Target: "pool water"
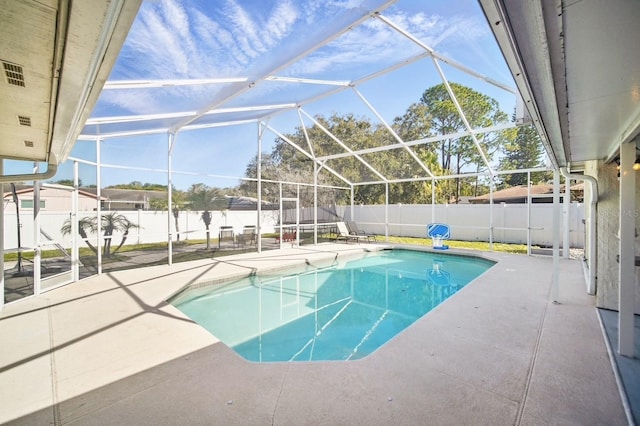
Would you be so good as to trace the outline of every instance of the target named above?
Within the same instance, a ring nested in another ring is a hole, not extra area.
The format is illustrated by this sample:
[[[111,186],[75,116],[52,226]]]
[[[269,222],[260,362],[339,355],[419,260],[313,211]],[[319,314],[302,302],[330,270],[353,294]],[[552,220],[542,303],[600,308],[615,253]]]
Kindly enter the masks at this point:
[[[247,360],[258,362],[334,360],[353,360],[367,356],[492,266],[494,262],[478,258],[405,250],[384,250],[326,268],[279,276],[254,276],[231,283],[186,290],[171,303]]]

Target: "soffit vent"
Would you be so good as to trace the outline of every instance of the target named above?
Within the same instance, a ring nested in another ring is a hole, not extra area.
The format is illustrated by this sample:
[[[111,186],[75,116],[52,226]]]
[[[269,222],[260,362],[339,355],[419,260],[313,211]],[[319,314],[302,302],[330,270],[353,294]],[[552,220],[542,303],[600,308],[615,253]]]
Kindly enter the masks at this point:
[[[32,141],[26,141],[25,139],[24,143],[25,147],[33,148],[34,146],[34,142]]]
[[[24,75],[22,67],[18,65],[6,62],[2,62],[7,81],[9,84],[18,86],[25,87]]]
[[[18,116],[18,120],[20,125],[22,126],[26,126],[31,127],[31,118],[26,116]]]

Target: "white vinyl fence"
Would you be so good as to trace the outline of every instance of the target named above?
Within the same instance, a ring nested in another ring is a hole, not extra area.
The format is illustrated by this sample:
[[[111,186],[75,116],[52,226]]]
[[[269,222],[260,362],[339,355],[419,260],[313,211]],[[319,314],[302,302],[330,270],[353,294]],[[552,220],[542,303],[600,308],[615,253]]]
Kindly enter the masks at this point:
[[[385,206],[353,206],[353,219],[350,207],[341,207],[345,220],[355,221],[359,229],[368,233],[385,235],[385,209],[387,209],[390,236],[426,237],[426,225],[433,222],[445,223],[451,226],[451,240],[476,241],[489,241],[489,225],[493,222],[493,241],[498,242],[527,244],[527,226],[528,208],[527,204],[511,204],[501,203],[491,206],[466,204],[434,205],[409,205],[402,204]],[[531,237],[533,245],[552,246],[553,242],[552,224],[553,205],[544,203],[532,203],[530,209]],[[584,210],[584,203],[570,203],[569,208],[569,242],[571,247],[583,248],[585,239]],[[561,219],[561,236],[564,231],[564,220]]]
[[[491,210],[489,205],[428,205],[389,205],[386,214],[384,206],[354,206],[352,218],[350,206],[337,206],[337,213],[347,221],[355,221],[360,230],[385,236],[385,217],[388,213],[389,235],[402,236],[426,237],[426,224],[437,222],[449,224],[452,232],[451,239],[473,241],[489,241],[489,228],[492,216],[494,242],[520,243],[527,244],[527,204],[495,204]],[[130,230],[126,244],[167,242],[167,212],[147,211],[102,212],[122,214],[140,227]],[[532,204],[530,216],[532,245],[550,246],[553,242],[552,225],[552,204]],[[71,235],[62,235],[61,229],[65,221],[69,219],[69,213],[49,212],[42,211],[40,215],[40,222],[43,233],[39,236],[41,245],[58,244],[65,248],[71,248]],[[220,226],[233,226],[236,233],[240,233],[244,225],[257,225],[257,215],[256,211],[213,211],[209,237],[217,238]],[[200,218],[201,212],[181,212],[179,216],[180,240],[206,239],[205,226]],[[571,203],[569,213],[570,247],[584,248],[584,204]],[[35,243],[33,215],[29,212],[20,213],[20,246],[27,248],[34,247]],[[4,244],[5,249],[14,249],[18,247],[16,214],[7,209],[5,213]],[[263,211],[262,216],[262,233],[273,232],[278,219],[278,211]],[[113,244],[120,244],[122,235],[117,233],[113,237]],[[171,226],[175,241],[175,224],[171,216]],[[94,241],[98,241],[96,233],[88,235]],[[89,212],[81,212],[81,216],[90,216]]]
[[[122,215],[138,226],[130,230],[125,244],[137,244],[163,242],[167,242],[167,229],[168,217],[167,212],[138,210],[140,211],[102,212],[103,215],[113,213]],[[70,217],[69,213],[53,212],[41,212],[39,218],[42,231],[40,238],[40,245],[57,244],[69,249],[72,245],[71,235],[63,235],[61,229],[66,220]],[[236,233],[241,233],[244,225],[257,225],[257,211],[230,211],[226,212],[212,211],[212,220],[210,226],[210,239],[217,239],[220,226],[233,226]],[[201,219],[201,212],[180,212],[178,226],[181,240],[206,239],[205,225]],[[20,213],[20,245],[24,248],[31,248],[35,246],[34,223],[32,213]],[[5,210],[4,246],[5,250],[18,248],[18,228],[15,214]],[[262,212],[262,232],[274,232],[274,225],[277,219],[277,214],[272,211]],[[112,244],[119,245],[122,238],[122,233],[114,233]],[[95,217],[95,212],[79,212],[80,217]],[[97,241],[98,235],[95,233],[87,235],[94,245]],[[175,221],[171,215],[171,226],[174,242],[175,240]]]

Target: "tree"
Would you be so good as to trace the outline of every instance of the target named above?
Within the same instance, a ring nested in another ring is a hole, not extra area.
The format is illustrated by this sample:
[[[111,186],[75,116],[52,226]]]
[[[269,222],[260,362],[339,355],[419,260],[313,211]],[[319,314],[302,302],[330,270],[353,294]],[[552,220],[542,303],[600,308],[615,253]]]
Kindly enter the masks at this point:
[[[407,181],[389,185],[389,203],[424,203],[432,201],[431,182],[412,179],[429,177],[429,171],[435,175],[461,174],[465,171],[483,172],[487,166],[471,137],[447,138],[438,143],[413,144],[409,147],[344,156],[350,150],[356,151],[398,144],[385,125],[372,123],[368,118],[357,117],[352,114],[338,115],[329,116],[315,115],[316,124],[305,128],[297,127],[294,132],[276,140],[271,153],[262,155],[262,178],[283,181],[313,183],[314,162],[300,150],[317,157],[330,157],[319,164],[318,183],[322,185],[344,186],[348,183],[371,182],[399,179]],[[404,115],[395,118],[392,126],[396,134],[404,141],[414,141],[438,135],[446,135],[467,130],[461,117],[444,84],[426,89],[419,102],[410,105]],[[481,128],[508,121],[507,115],[500,110],[496,100],[459,84],[451,83],[451,87],[472,128]],[[441,201],[477,193],[482,184],[479,179],[471,180],[446,180],[436,187],[436,195]],[[387,199],[385,185],[357,185],[354,189],[355,201],[370,204],[384,203]],[[478,135],[477,140],[489,162],[507,136],[496,132],[490,135]],[[246,168],[246,177],[257,177],[257,157]],[[349,202],[350,198],[348,191],[338,191],[336,202]],[[311,200],[301,199],[302,205],[311,205]],[[299,149],[291,146],[288,141],[293,142]],[[334,136],[327,135],[323,128]]]
[[[463,120],[444,83],[426,89],[420,100],[428,112],[429,136],[446,135],[467,130]],[[449,84],[471,128],[479,128],[486,127],[508,121],[508,115],[500,110],[498,102],[494,99],[465,86],[455,83]],[[470,136],[460,138],[446,138],[440,142],[438,154],[441,168],[444,173],[460,175],[465,167],[470,165],[474,166],[474,171],[481,171],[487,167]],[[493,137],[486,135],[478,140],[486,158],[491,158],[505,140],[500,133]],[[449,188],[449,181],[445,181],[449,191],[448,197],[458,199],[461,194],[461,181],[458,177],[455,181],[455,188]]]
[[[503,147],[503,152],[504,156],[500,161],[500,168],[503,170],[516,170],[540,167],[544,167],[544,149],[542,145],[541,140],[535,128],[530,125],[518,127],[515,139],[507,143]],[[513,173],[515,174],[504,175],[502,179],[504,187],[523,185],[527,185],[527,174],[523,173]],[[533,176],[534,183],[541,183],[549,178],[549,173],[538,173]]]
[[[72,179],[62,179],[52,183],[56,184],[68,186],[74,187],[74,180]],[[78,179],[78,186],[81,187],[82,187],[82,183],[81,179]]]
[[[91,244],[91,243],[88,239],[88,232],[91,233],[96,232],[97,228],[97,219],[94,217],[82,217],[78,222],[78,232],[81,237],[92,251],[97,255],[97,248]],[[62,224],[61,231],[62,235],[71,235],[72,229],[71,224],[71,219],[69,218]]]
[[[127,184],[119,184],[108,186],[107,185],[106,189],[122,189],[137,190],[160,191],[167,191],[167,187],[166,185],[151,183],[144,183],[137,181],[133,181]]]
[[[193,184],[187,192],[187,200],[188,198],[191,210],[202,210],[201,219],[205,225],[206,233],[206,249],[210,249],[210,229],[209,229],[212,219],[211,211],[214,207],[213,201],[215,197],[222,195],[218,188],[212,188],[202,183]]]
[[[174,222],[176,231],[176,241],[180,242],[179,219],[179,212],[189,207],[189,204],[187,200],[185,192],[172,188],[171,194],[172,214],[174,218]],[[155,210],[168,210],[168,203],[167,198],[150,199],[150,207]]]
[[[102,224],[101,229],[102,229],[105,241],[103,251],[103,255],[107,257],[115,253],[124,245],[130,229],[139,227],[123,215],[113,212],[113,213],[109,213],[102,216]],[[111,250],[112,237],[115,230],[123,233],[122,239],[119,245],[112,253]]]
[[[357,150],[391,143],[392,137],[386,128],[372,123],[366,118],[357,117],[351,113],[341,116],[334,114],[327,118],[321,115],[314,116],[316,121],[338,139],[340,143],[327,134],[320,126],[315,124],[305,129],[297,127],[294,133],[284,136],[309,153],[313,153],[316,157],[335,154],[344,154],[346,150],[341,143],[353,150]],[[271,170],[276,179],[312,184],[314,169],[313,160],[296,149],[283,139],[278,138],[268,159],[269,163],[266,168],[263,163],[263,176]],[[348,182],[380,180],[378,176],[355,157],[347,156],[329,160],[324,163],[326,167],[319,167],[318,184],[344,186],[346,182],[327,169],[332,169]],[[384,200],[384,188],[380,185],[357,186],[355,197],[374,203]],[[390,164],[399,163],[401,159],[384,151],[368,159],[375,170],[383,170],[393,168]],[[300,199],[302,205],[312,205],[312,192],[310,191]],[[337,196],[344,202],[349,201],[349,194],[342,190]],[[319,204],[328,203],[334,204],[336,199],[319,200]]]
[[[104,239],[103,256],[108,257],[119,251],[124,244],[131,229],[140,227],[122,215],[117,213],[110,213],[101,216],[101,229]],[[80,235],[92,251],[97,255],[97,248],[90,243],[88,239],[88,232],[92,233],[96,232],[98,228],[97,223],[97,217],[84,217],[78,221],[78,231]],[[114,232],[122,232],[123,234],[121,242],[115,250],[111,253],[111,243]],[[69,217],[63,224],[60,231],[64,235],[71,235],[71,220]]]

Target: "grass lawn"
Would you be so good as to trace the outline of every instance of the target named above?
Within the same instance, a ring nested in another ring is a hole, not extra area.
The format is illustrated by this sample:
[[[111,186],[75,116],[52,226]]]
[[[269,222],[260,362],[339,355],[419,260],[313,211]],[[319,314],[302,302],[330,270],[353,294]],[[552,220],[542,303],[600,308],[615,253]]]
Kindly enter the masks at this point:
[[[490,251],[489,242],[473,241],[460,241],[448,240],[443,243],[452,248],[460,248],[484,251]],[[493,251],[520,254],[527,254],[527,244],[513,244],[499,243],[493,242]],[[401,237],[389,236],[389,242],[398,244],[421,245],[432,246],[432,240],[429,238]]]
[[[166,250],[167,246],[166,242],[154,243],[130,245],[123,246],[117,253],[102,259],[106,263],[117,261],[122,259],[119,255],[133,251],[155,251]],[[461,248],[485,251],[489,251],[489,243],[476,241],[472,242],[468,241],[454,241],[450,240],[445,242],[450,248]],[[389,243],[401,244],[431,246],[433,241],[429,238],[403,237],[389,236]],[[527,254],[527,246],[523,244],[515,244],[493,243],[493,251],[520,254]],[[173,259],[178,262],[212,257],[213,251],[202,252],[202,251],[193,250],[193,252],[174,253]],[[87,247],[80,247],[80,256],[84,263],[92,264],[91,259],[96,257],[94,253]],[[179,246],[185,246],[202,245],[206,243],[206,240],[189,240],[176,243],[174,241],[174,247]],[[63,254],[58,250],[42,250],[42,258],[52,258],[59,257]],[[5,253],[5,261],[17,261],[18,253]],[[23,259],[33,260],[34,251],[27,251],[22,253]],[[210,246],[213,248],[217,247],[217,239],[211,239]],[[274,238],[275,234],[265,234],[262,238]],[[384,242],[384,236],[378,236],[378,242]],[[311,243],[313,239],[309,238],[307,243]]]

